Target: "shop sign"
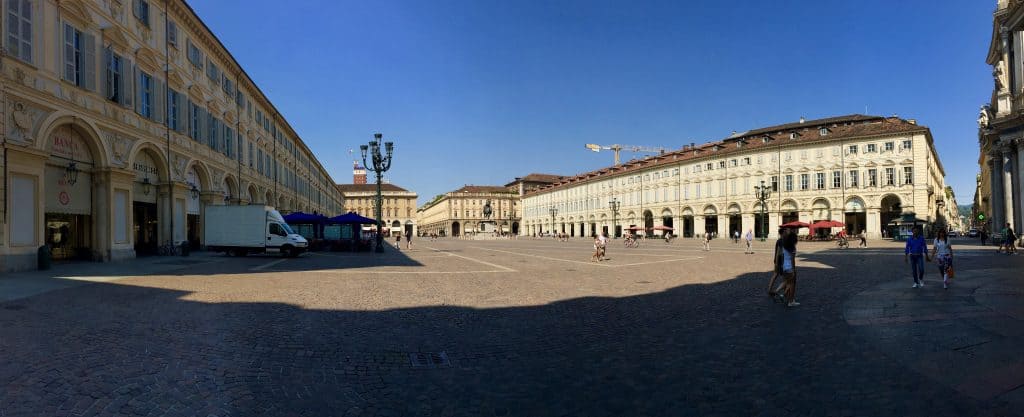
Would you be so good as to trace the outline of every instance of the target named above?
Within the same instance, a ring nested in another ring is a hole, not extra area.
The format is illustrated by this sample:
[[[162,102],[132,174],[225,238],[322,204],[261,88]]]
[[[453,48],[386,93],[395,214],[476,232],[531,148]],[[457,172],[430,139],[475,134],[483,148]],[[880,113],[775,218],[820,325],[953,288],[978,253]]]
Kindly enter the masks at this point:
[[[62,127],[55,130],[47,143],[48,150],[51,155],[58,157],[57,160],[62,159],[68,162],[72,161],[88,163],[93,163],[91,153],[80,134],[69,127]]]

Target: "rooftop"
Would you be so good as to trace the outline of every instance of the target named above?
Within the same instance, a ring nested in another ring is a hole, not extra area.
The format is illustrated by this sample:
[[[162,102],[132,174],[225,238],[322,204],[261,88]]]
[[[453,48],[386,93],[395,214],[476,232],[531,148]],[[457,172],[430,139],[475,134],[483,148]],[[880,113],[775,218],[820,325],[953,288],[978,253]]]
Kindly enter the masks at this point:
[[[376,192],[376,184],[336,184],[336,188],[342,193],[355,192]],[[387,183],[381,183],[381,191],[408,192],[408,190],[393,184]]]

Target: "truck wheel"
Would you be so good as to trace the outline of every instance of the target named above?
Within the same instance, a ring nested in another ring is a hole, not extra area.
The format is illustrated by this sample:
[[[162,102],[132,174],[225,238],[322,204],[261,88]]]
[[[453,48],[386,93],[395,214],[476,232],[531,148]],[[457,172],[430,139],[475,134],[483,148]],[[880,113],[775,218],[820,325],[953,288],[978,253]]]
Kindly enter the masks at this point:
[[[293,247],[291,246],[285,246],[281,248],[281,252],[282,256],[287,257],[295,257],[297,253]]]

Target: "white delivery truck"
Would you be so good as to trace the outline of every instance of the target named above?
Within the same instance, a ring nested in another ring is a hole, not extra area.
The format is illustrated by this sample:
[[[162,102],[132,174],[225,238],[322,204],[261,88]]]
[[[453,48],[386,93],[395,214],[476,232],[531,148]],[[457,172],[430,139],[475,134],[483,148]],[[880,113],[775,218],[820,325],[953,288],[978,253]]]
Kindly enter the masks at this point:
[[[206,206],[205,211],[205,244],[208,251],[224,252],[230,255],[243,256],[253,253],[279,253],[286,256],[295,257],[308,249],[308,240],[294,232],[284,220],[280,213],[270,206],[254,205],[226,205],[224,206]]]

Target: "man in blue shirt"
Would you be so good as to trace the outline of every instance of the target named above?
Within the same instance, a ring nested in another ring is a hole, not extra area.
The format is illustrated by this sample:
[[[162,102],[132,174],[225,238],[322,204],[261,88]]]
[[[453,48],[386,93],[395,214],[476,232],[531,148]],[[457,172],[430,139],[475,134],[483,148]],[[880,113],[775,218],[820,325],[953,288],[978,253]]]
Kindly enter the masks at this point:
[[[920,288],[924,286],[924,282],[923,278],[924,272],[924,261],[928,260],[927,251],[927,245],[926,241],[922,235],[922,231],[920,226],[913,228],[913,235],[907,241],[905,249],[905,262],[909,261],[911,265],[914,282],[913,288]]]

